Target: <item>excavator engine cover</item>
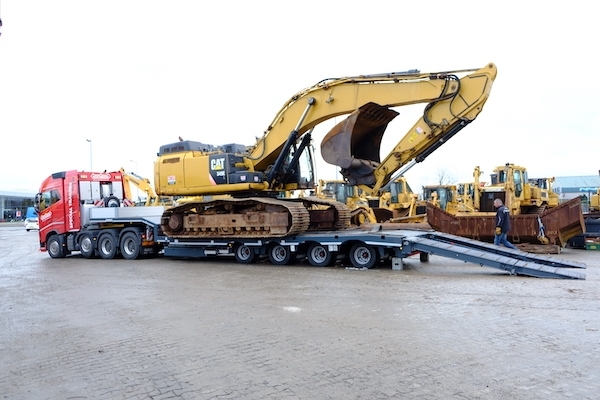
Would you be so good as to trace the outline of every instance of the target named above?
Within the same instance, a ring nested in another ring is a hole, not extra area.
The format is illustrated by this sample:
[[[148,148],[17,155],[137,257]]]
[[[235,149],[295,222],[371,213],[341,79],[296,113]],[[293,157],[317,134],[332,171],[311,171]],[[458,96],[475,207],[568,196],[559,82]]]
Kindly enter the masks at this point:
[[[321,144],[321,155],[326,162],[341,167],[345,176],[352,182],[352,177],[363,177],[371,174],[374,169],[380,162],[380,147],[382,138],[387,126],[399,113],[383,106],[370,102],[362,106],[333,128],[324,138]]]

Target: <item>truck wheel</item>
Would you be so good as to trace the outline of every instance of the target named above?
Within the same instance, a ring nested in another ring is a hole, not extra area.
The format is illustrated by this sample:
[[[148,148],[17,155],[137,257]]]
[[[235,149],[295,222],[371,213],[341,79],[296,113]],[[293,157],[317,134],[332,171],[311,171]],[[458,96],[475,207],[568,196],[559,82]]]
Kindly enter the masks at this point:
[[[315,243],[310,246],[307,254],[307,258],[310,264],[314,266],[321,267],[330,266],[334,258],[334,254],[328,250],[328,248],[319,243]]]
[[[109,197],[104,198],[105,207],[120,207],[120,201],[117,197],[113,196],[109,196]]]
[[[139,256],[141,248],[141,244],[139,239],[137,235],[133,232],[127,232],[122,236],[120,244],[120,251],[124,259],[132,260],[137,258]]]
[[[112,259],[116,255],[117,249],[118,244],[116,238],[112,234],[108,233],[104,233],[99,237],[98,242],[98,251],[101,258],[106,259]]]
[[[240,244],[235,247],[234,254],[235,258],[238,263],[249,264],[256,262],[257,255],[254,248],[243,244]]]
[[[353,266],[357,268],[371,268],[377,264],[378,260],[378,256],[377,252],[375,248],[369,245],[360,242],[353,245],[350,251],[349,258]]]
[[[66,256],[66,252],[62,244],[61,238],[57,235],[52,235],[48,240],[46,245],[47,251],[51,258],[63,258]]]
[[[95,254],[94,243],[90,234],[84,234],[80,236],[79,242],[79,246],[81,254],[84,258],[91,259],[89,258],[94,258]]]
[[[291,252],[289,247],[278,244],[273,244],[269,249],[268,256],[271,263],[275,265],[286,265],[290,263],[291,259]]]

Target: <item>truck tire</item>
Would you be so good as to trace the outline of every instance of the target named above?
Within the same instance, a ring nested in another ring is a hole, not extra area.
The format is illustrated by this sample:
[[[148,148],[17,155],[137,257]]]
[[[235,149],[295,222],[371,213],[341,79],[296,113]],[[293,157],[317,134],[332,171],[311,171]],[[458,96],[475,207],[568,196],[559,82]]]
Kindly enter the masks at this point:
[[[238,244],[234,250],[234,254],[235,258],[238,263],[246,264],[250,264],[255,262],[257,257],[256,251],[253,247],[243,244]]]
[[[362,242],[358,242],[352,246],[350,251],[349,256],[350,261],[354,267],[359,268],[365,268],[369,269],[376,265],[379,259],[378,254],[375,248]]]
[[[109,196],[104,198],[105,207],[120,207],[120,201],[117,197],[113,196]]]
[[[120,252],[124,259],[132,260],[137,258],[139,256],[141,249],[141,242],[139,237],[133,232],[127,232],[121,237],[120,246]]]
[[[268,256],[271,263],[275,265],[288,265],[291,261],[291,251],[289,247],[277,243],[270,246],[268,252]]]
[[[309,248],[307,254],[307,259],[311,265],[319,267],[323,267],[330,266],[334,260],[334,254],[329,251],[327,247],[319,243],[313,243]]]
[[[118,244],[117,239],[112,234],[108,233],[104,233],[99,236],[98,242],[98,252],[101,258],[106,259],[113,259],[117,252]]]
[[[92,238],[92,234],[82,234],[79,238],[79,246],[81,255],[85,258],[89,259],[95,257],[96,253],[94,247],[95,243]]]
[[[61,239],[59,235],[52,235],[47,239],[46,247],[47,251],[51,258],[63,258],[67,255]]]

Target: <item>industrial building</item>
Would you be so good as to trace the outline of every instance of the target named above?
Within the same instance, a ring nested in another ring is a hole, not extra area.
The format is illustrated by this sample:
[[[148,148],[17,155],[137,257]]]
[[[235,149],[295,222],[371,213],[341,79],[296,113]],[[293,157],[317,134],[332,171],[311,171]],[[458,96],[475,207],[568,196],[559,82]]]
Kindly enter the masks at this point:
[[[34,206],[34,202],[35,194],[33,193],[20,192],[0,191],[0,221],[5,221],[22,220],[26,218],[28,208]]]
[[[581,196],[585,197],[583,198],[584,209],[591,195],[597,193],[597,191],[600,187],[600,174],[599,175],[583,176],[556,177],[552,185],[553,191],[558,194],[561,202],[569,200]]]

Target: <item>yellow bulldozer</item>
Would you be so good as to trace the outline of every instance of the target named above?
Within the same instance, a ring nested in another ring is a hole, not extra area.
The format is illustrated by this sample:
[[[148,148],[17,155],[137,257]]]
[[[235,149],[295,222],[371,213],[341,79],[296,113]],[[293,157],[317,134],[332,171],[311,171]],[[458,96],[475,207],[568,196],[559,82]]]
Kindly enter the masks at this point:
[[[375,215],[378,222],[422,222],[425,217],[425,209],[423,204],[419,202],[418,194],[414,193],[404,175],[396,178],[383,187],[379,196],[367,196],[369,204]]]
[[[320,179],[317,186],[316,195],[317,198],[334,200],[346,204],[350,211],[352,224],[358,226],[364,225],[366,223],[373,223],[378,222],[372,210],[366,197],[362,195],[357,186],[349,185],[345,180],[324,180]]]
[[[512,226],[509,234],[515,243],[553,244],[565,247],[569,239],[585,231],[580,197],[560,204],[558,195],[552,191],[553,178],[529,179],[526,168],[508,163],[494,169],[489,184],[481,185],[480,178],[482,171],[476,166],[474,173],[474,182],[470,184],[463,184],[455,199],[452,207],[444,209],[436,206],[431,202],[427,202],[427,222],[436,230],[461,236],[490,241],[493,237],[496,210],[493,204],[495,198],[500,198],[510,211]]]

